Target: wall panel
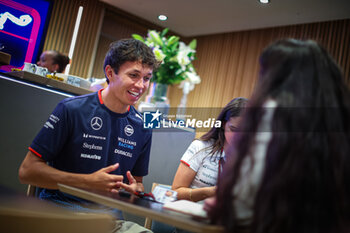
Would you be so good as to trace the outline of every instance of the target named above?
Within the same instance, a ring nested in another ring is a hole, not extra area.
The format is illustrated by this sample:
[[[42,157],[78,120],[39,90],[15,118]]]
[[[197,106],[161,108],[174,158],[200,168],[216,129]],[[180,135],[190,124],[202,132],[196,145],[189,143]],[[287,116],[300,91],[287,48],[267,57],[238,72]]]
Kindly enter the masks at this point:
[[[346,82],[350,87],[350,19],[335,21],[280,27],[228,33],[197,37],[197,59],[194,64],[202,80],[188,96],[188,107],[222,107],[233,98],[238,96],[249,97],[254,89],[257,79],[259,67],[258,59],[261,52],[265,47],[277,39],[291,37],[299,39],[312,39],[317,41],[327,49],[343,70]],[[169,94],[172,107],[176,107],[179,103],[182,93],[177,87],[172,87]]]
[[[85,78],[87,78],[89,67],[92,57],[97,33],[98,35],[99,22],[104,9],[104,4],[97,0],[60,0],[54,2],[53,9],[44,46],[44,50],[56,50],[68,55],[79,6],[83,6],[83,12],[80,27],[78,34],[74,53],[71,61],[70,74],[76,75]]]
[[[332,54],[343,70],[346,78],[346,82],[350,85],[350,19],[336,21],[279,27],[204,36],[197,37],[197,59],[194,64],[202,80],[188,96],[188,107],[222,107],[231,99],[238,96],[250,97],[255,85],[259,67],[258,58],[263,48],[272,42],[280,38],[290,37],[304,39],[313,39],[319,42]],[[104,56],[108,48],[109,43],[115,40],[128,37],[133,33],[145,35],[148,29],[160,29],[150,23],[112,7],[103,4],[97,0],[61,0],[55,2],[45,44],[44,49],[54,49],[67,54],[68,52],[79,5],[83,5],[84,9],[81,27],[78,34],[77,43],[71,66],[71,74],[87,78],[91,59],[95,60],[92,70],[92,77],[104,78],[102,65]],[[169,91],[170,103],[172,107],[178,107],[183,91],[176,86],[172,86]],[[98,37],[99,20],[105,7],[107,7],[100,36]],[[95,55],[92,50],[97,42],[98,48]],[[189,42],[192,38],[182,38],[181,40]]]
[[[145,36],[147,32],[148,28],[139,23],[139,21],[133,21],[126,18],[121,13],[117,11],[113,11],[112,9],[107,9],[104,17],[101,32],[97,49],[96,54],[96,58],[93,66],[92,77],[100,78],[104,78],[103,65],[104,58],[107,51],[111,42],[124,38],[130,38],[133,33],[136,33]]]
[[[105,15],[104,16],[100,35],[96,53],[96,58],[93,66],[92,77],[99,78],[104,78],[103,67],[103,62],[105,55],[108,50],[110,43],[117,40],[125,38],[131,38],[134,33],[144,36],[146,36],[149,29],[154,29],[159,31],[163,29],[138,17],[125,12],[119,9],[106,5]]]

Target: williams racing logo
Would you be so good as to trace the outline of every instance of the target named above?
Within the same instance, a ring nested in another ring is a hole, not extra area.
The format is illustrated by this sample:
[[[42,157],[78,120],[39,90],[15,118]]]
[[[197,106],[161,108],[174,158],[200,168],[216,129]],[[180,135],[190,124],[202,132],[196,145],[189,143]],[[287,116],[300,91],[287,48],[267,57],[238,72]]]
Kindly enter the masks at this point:
[[[134,132],[134,130],[132,126],[131,125],[127,125],[126,127],[125,125],[124,132],[127,136],[131,136]]]

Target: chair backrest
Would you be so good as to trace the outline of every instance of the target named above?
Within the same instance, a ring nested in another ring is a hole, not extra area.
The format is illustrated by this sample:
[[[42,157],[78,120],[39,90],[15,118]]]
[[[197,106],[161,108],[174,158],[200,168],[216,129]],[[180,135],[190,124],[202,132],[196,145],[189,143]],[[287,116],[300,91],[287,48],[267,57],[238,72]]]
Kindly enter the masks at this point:
[[[145,220],[144,227],[148,229],[151,229],[152,225],[152,219],[150,217],[146,217]],[[154,190],[156,186],[160,185],[171,188],[171,185],[167,185],[156,183],[152,183],[151,193],[152,191],[153,193],[153,189]]]

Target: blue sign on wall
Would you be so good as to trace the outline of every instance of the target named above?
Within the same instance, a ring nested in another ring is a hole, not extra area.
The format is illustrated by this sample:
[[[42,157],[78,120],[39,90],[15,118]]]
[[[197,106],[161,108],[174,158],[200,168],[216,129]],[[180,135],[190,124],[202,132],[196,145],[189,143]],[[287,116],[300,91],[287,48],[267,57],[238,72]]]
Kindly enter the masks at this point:
[[[14,67],[22,67],[24,62],[35,63],[40,55],[45,39],[48,24],[52,7],[52,1],[48,0],[0,0],[0,47],[3,47],[2,52],[9,53],[11,56],[11,61],[10,66],[1,67],[2,70],[9,71]]]

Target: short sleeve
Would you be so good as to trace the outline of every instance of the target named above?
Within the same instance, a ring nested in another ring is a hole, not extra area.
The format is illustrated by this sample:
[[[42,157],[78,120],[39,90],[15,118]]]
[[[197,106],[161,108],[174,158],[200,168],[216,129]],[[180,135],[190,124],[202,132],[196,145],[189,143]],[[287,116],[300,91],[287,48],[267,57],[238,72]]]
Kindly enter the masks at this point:
[[[204,141],[198,140],[194,140],[190,145],[183,155],[181,159],[181,162],[185,163],[187,165],[193,170],[196,172],[198,171],[201,166],[202,162],[204,158],[209,152],[207,151],[209,147]]]
[[[37,155],[41,157],[46,161],[50,161],[54,159],[61,150],[66,142],[69,133],[69,129],[68,114],[65,106],[61,101],[56,107],[49,117],[47,121],[45,122],[43,127],[37,135],[30,146],[29,149]]]

